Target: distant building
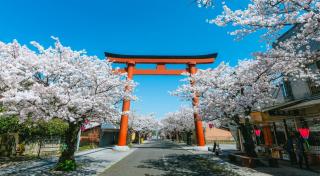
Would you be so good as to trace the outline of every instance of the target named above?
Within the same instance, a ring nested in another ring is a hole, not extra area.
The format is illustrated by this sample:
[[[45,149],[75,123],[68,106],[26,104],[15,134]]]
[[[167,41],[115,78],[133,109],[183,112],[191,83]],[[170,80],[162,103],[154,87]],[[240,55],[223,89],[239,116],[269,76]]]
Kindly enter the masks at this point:
[[[118,139],[119,131],[120,130],[119,126],[113,125],[115,124],[108,123],[104,123],[101,125],[101,129],[100,146],[103,147],[107,146],[116,145],[118,143]]]
[[[80,137],[80,141],[79,145],[82,146],[89,145],[93,145],[101,147],[111,146],[116,144],[117,142],[119,131],[119,127],[114,125],[110,123],[102,123],[102,124],[94,122],[90,122],[92,123],[87,124],[81,133]]]
[[[101,129],[101,125],[99,123],[95,122],[91,122],[87,124],[86,124],[82,130],[81,132],[80,139],[80,146],[90,145],[99,146],[100,140]]]
[[[230,131],[226,129],[213,127],[214,126],[209,126],[209,124],[208,123],[205,129],[205,136],[206,144],[211,144],[215,142],[220,143],[233,143],[235,142],[233,137]]]

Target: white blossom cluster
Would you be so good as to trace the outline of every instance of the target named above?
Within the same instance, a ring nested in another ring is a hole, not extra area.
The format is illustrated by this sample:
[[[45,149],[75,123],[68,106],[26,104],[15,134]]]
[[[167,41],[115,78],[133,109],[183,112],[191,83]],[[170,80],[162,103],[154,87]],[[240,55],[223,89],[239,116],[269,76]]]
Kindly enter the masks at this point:
[[[174,112],[167,113],[165,117],[161,120],[162,127],[161,132],[164,134],[168,134],[184,132],[190,132],[194,130],[194,120],[193,109],[188,107],[181,107],[178,111]]]
[[[146,115],[142,115],[131,112],[129,116],[129,129],[133,132],[137,132],[140,134],[147,134],[153,131],[155,131],[159,129],[160,125],[159,121],[156,119],[153,113]]]
[[[55,41],[54,46],[45,49],[45,48],[36,42],[30,42],[37,50],[33,50],[24,45],[19,44],[16,40],[11,43],[0,42],[0,88],[1,102],[4,106],[7,113],[12,113],[18,115],[22,121],[27,118],[47,120],[53,118],[60,118],[72,123],[75,122],[82,122],[86,119],[93,121],[107,120],[112,121],[116,121],[120,114],[117,110],[116,105],[125,97],[135,98],[128,92],[124,91],[127,84],[134,86],[134,83],[126,80],[126,75],[120,75],[113,71],[109,61],[100,59],[95,56],[88,56],[85,51],[75,51],[68,47],[63,46],[57,38],[52,37]]]
[[[247,60],[239,61],[238,65],[234,67],[229,66],[228,64],[222,63],[217,67],[213,69],[203,70],[199,70],[197,74],[193,75],[184,81],[188,82],[180,87],[172,94],[189,100],[196,92],[200,98],[199,110],[203,120],[206,121],[214,121],[219,123],[215,120],[219,119],[223,121],[227,118],[231,118],[235,116],[244,117],[254,110],[258,110],[262,107],[274,101],[272,93],[275,88],[275,84],[272,83],[275,77],[270,71],[267,63],[262,60],[254,59],[256,60]],[[188,84],[192,80],[196,83],[193,85]]]
[[[236,117],[246,117],[254,110],[258,110],[274,101],[272,94],[276,87],[280,78],[283,80],[309,80],[319,84],[319,70],[312,70],[310,64],[320,60],[320,4],[319,0],[251,0],[245,9],[233,9],[226,5],[228,1],[222,2],[223,10],[222,14],[208,21],[219,26],[232,25],[236,30],[229,34],[237,36],[240,39],[245,36],[257,32],[262,33],[262,37],[271,48],[267,48],[267,52],[255,53],[254,59],[239,61],[237,66],[231,67],[223,63],[216,68],[211,70],[201,70],[195,75],[188,78],[187,83],[178,88],[173,94],[190,100],[194,93],[197,93],[201,98],[199,107],[200,111],[205,120],[222,119]],[[211,0],[197,1],[203,5],[209,5],[214,2]],[[194,80],[197,84],[193,87],[188,84],[190,80]],[[234,4],[233,7],[239,7]]]
[[[198,5],[198,7],[208,7],[213,6],[213,1],[211,0],[196,0],[196,1]]]
[[[292,76],[298,79],[310,79],[316,82],[319,82],[319,74],[312,71],[308,66],[318,60],[320,56],[320,4],[319,0],[251,0],[245,9],[231,9],[226,3],[222,2],[223,10],[222,14],[211,20],[208,21],[219,26],[231,25],[238,29],[230,33],[231,34],[241,38],[252,33],[257,32],[262,33],[262,36],[272,48],[268,49],[268,51],[263,53],[256,53],[256,56],[264,59],[271,63],[274,71],[281,71],[281,74],[288,76]],[[284,31],[288,31],[288,27],[292,29],[290,31],[283,35]],[[200,3],[209,3],[205,1],[200,1]]]

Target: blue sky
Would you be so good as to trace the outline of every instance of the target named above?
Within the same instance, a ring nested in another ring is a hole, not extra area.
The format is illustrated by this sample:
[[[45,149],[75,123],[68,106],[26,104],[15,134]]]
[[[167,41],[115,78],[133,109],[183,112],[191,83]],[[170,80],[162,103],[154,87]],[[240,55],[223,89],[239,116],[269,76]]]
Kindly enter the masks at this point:
[[[241,41],[235,41],[233,36],[229,36],[227,32],[233,31],[231,27],[219,27],[206,23],[206,19],[213,17],[221,12],[221,8],[198,8],[193,0],[123,0],[119,1],[103,0],[45,0],[9,0],[1,2],[0,11],[0,41],[11,42],[14,38],[25,45],[34,40],[46,46],[53,44],[50,36],[58,36],[63,44],[77,50],[84,49],[91,55],[96,55],[103,59],[105,51],[123,54],[174,55],[203,54],[217,52],[219,56],[214,64],[204,66],[200,68],[212,68],[222,61],[235,65],[238,59],[251,57],[251,53],[262,49],[260,39],[257,35],[250,36]],[[133,103],[132,107],[139,113],[149,113],[154,112],[160,118],[167,112],[177,110],[182,102],[176,97],[169,96],[168,91],[173,90],[177,87],[182,76],[135,76],[134,78],[139,84],[135,92],[140,100]],[[229,0],[236,7],[246,7],[245,1]]]

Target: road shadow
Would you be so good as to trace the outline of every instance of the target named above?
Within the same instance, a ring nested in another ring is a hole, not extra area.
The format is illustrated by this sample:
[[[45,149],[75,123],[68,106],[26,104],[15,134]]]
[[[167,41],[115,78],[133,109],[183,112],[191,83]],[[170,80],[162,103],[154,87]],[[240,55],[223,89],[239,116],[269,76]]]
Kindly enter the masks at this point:
[[[87,151],[81,151],[75,154],[76,157],[81,156],[83,156],[95,153],[106,150],[110,150],[113,148],[111,147],[102,147],[104,148],[95,149],[97,150]]]
[[[157,170],[165,171],[165,174],[162,174],[162,176],[222,176],[235,175],[228,171],[225,171],[223,167],[218,163],[205,159],[200,155],[184,154],[186,155],[177,155],[173,154],[175,155],[170,155],[165,158],[162,160],[147,160],[143,161],[143,164],[139,165],[138,168],[156,169]],[[147,173],[146,176],[148,175]]]
[[[66,172],[54,171],[55,166],[57,162],[57,158],[45,159],[38,160],[34,161],[26,161],[15,166],[11,166],[7,168],[2,168],[0,172],[0,175],[27,176],[58,176],[65,175],[63,176],[84,175],[97,175],[97,171],[93,168],[101,165],[104,167],[106,166],[102,165],[107,162],[111,162],[112,161],[102,160],[98,160],[90,157],[84,156],[79,156],[81,157],[76,157],[76,159],[78,167],[76,171],[70,172]]]
[[[147,146],[134,146],[131,148],[144,149],[163,149],[178,150],[184,150],[185,152],[185,149],[181,148],[177,148],[177,146],[167,147],[161,147]]]
[[[219,155],[219,158],[224,162],[232,163],[232,164],[231,168],[235,170],[239,170],[239,167],[242,167],[242,170],[246,170],[244,171],[249,174],[260,173],[268,174],[274,176],[307,176],[305,175],[312,176],[319,176],[319,172],[313,170],[299,169],[297,165],[296,166],[296,167],[289,165],[289,163],[285,164],[284,161],[278,161],[280,166],[276,167],[272,167],[268,166],[268,161],[265,161],[257,165],[256,167],[252,168],[246,168],[242,166],[241,162],[230,162],[228,155],[230,153],[236,152],[238,151],[231,150],[230,151],[224,152],[223,155]]]

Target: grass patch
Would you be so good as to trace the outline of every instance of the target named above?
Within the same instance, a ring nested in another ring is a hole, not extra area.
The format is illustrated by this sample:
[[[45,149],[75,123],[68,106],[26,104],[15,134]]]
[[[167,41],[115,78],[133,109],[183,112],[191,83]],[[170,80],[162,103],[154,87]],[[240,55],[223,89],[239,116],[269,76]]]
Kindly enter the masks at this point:
[[[56,166],[55,170],[59,171],[63,171],[68,172],[75,171],[77,167],[77,165],[75,161],[76,160],[66,160],[62,162],[59,162]]]
[[[84,151],[94,149],[99,147],[95,144],[89,144],[87,145],[81,146],[79,147],[79,151]]]

